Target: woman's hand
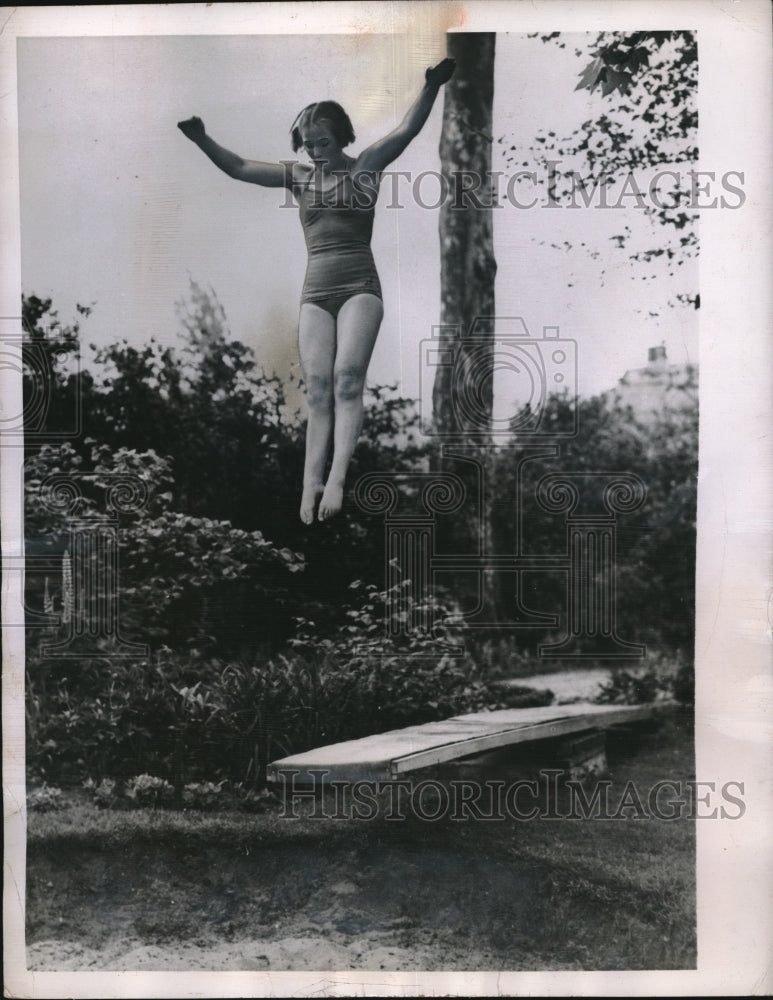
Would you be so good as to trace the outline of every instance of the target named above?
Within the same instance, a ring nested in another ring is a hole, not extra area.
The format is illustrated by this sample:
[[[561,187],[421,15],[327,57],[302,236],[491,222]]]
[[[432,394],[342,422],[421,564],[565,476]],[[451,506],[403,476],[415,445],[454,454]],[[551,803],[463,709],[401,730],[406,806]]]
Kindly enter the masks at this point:
[[[455,70],[455,60],[452,58],[446,58],[435,66],[427,69],[425,75],[426,82],[430,85],[440,87],[449,81]]]
[[[186,120],[177,123],[177,127],[181,130],[186,137],[195,142],[203,139],[206,133],[203,121],[198,116],[194,116]]]

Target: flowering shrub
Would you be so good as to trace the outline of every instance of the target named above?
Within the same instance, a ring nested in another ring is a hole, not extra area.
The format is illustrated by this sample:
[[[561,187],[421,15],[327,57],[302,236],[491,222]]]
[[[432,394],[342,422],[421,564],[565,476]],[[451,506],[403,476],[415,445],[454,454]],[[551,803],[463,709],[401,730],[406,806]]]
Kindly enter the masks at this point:
[[[125,793],[128,799],[133,801],[138,806],[157,806],[171,803],[174,796],[174,788],[167,780],[147,774],[142,774],[129,780],[126,785]]]
[[[147,774],[132,777],[122,785],[109,778],[102,779],[99,783],[90,778],[83,782],[83,787],[91,793],[92,801],[98,808],[126,808],[133,809],[170,806],[174,800],[174,788],[167,780]],[[182,791],[182,807],[209,811],[224,807],[225,802],[234,798],[225,787],[226,781],[214,782],[193,782],[185,785]]]
[[[45,812],[58,810],[64,807],[61,789],[43,783],[43,785],[27,792],[27,809],[31,811]]]

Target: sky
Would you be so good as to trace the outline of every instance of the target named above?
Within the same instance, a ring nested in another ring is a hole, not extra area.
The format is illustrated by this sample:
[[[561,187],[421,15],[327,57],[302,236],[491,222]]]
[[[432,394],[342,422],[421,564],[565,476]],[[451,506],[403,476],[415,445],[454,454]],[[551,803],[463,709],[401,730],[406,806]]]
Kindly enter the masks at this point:
[[[296,210],[280,191],[232,181],[177,130],[176,121],[197,114],[218,142],[248,158],[276,161],[298,158],[289,145],[289,127],[299,109],[314,100],[333,97],[347,108],[356,130],[355,152],[392,129],[420,90],[424,69],[446,54],[443,35],[298,35],[147,36],[20,38],[18,44],[22,286],[25,292],[52,298],[63,322],[76,318],[75,303],[96,305],[81,327],[85,343],[176,341],[180,326],[175,307],[188,296],[191,280],[213,289],[224,308],[232,335],[251,346],[262,366],[283,376],[300,373],[297,354],[297,313],[306,251]],[[698,361],[697,315],[693,309],[668,307],[678,290],[698,286],[697,263],[678,286],[663,273],[648,283],[609,238],[627,225],[646,240],[651,225],[635,209],[562,211],[517,208],[506,199],[494,215],[497,317],[522,317],[533,339],[548,325],[576,344],[579,393],[590,396],[613,386],[626,370],[644,365],[648,347],[665,342],[671,362]],[[428,412],[433,372],[424,365],[422,344],[440,318],[440,265],[435,181],[430,177],[421,188],[425,208],[411,195],[411,180],[383,181],[372,244],[384,291],[385,317],[368,374],[371,384],[397,384],[400,394],[421,399]],[[583,64],[570,44],[562,50],[519,33],[497,34],[493,134],[527,147],[539,129],[567,134],[600,105],[600,98],[574,89]],[[392,168],[412,175],[439,170],[442,94],[423,130]],[[510,385],[496,383],[499,416],[514,398]],[[597,261],[580,250],[556,250],[565,241],[599,250]],[[513,174],[500,155],[507,144],[496,141],[493,168]],[[395,183],[402,208],[394,208]],[[571,35],[573,43],[593,36]]]

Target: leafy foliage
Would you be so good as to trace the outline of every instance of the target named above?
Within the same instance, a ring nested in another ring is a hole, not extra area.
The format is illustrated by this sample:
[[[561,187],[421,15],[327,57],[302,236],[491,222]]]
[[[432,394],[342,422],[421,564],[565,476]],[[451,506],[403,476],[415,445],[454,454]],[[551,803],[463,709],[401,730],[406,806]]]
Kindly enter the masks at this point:
[[[478,595],[465,592],[463,574],[453,598],[436,593],[427,603],[411,599],[407,580],[384,591],[383,521],[346,507],[338,521],[306,529],[296,517],[303,439],[301,424],[284,410],[280,388],[255,368],[248,351],[228,339],[217,305],[197,296],[181,351],[150,345],[140,350],[122,344],[106,350],[104,378],[80,374],[87,437],[31,448],[26,464],[27,534],[30,551],[60,557],[69,544],[72,517],[104,525],[112,515],[104,499],[118,479],[139,483],[138,501],[119,514],[120,621],[124,637],[151,645],[148,659],[43,659],[31,640],[27,665],[27,754],[32,773],[46,782],[93,782],[95,802],[153,798],[165,802],[171,785],[175,804],[207,808],[219,795],[212,787],[260,788],[268,760],[314,746],[481,709],[550,703],[551,693],[497,688],[489,679],[530,671],[530,635],[505,640],[463,628],[459,607]],[[578,436],[564,443],[560,470],[545,457],[527,462],[518,496],[528,528],[528,553],[561,553],[565,543],[565,519],[543,512],[534,501],[538,480],[549,471],[636,471],[650,488],[645,508],[619,521],[620,632],[658,646],[690,648],[692,641],[698,403],[688,392],[682,412],[665,411],[644,426],[607,399],[582,401]],[[425,471],[439,459],[419,438],[415,410],[385,388],[375,388],[351,476],[373,471]],[[494,552],[514,550],[514,465],[519,439],[510,447],[473,454],[488,465],[489,507],[445,518],[447,552],[477,552],[481,518],[490,516]],[[532,574],[527,603],[548,610],[565,606],[564,582],[555,574]],[[28,607],[63,606],[62,590],[31,573],[28,579]],[[77,484],[80,495],[69,507],[41,502],[52,474]],[[550,399],[541,426],[561,430],[574,419],[565,399]],[[513,598],[501,573],[497,601],[506,621]],[[78,386],[67,377],[56,384],[63,401]],[[31,314],[40,317],[51,305],[36,299]],[[419,619],[433,624],[427,632],[408,627]],[[216,476],[202,476],[211,460]]]
[[[65,808],[65,801],[62,795],[62,790],[55,786],[50,786],[44,782],[40,787],[28,790],[26,801],[27,809],[31,811],[44,812],[56,811]]]
[[[126,784],[125,794],[129,799],[134,801],[140,806],[158,806],[172,801],[174,794],[174,789],[172,785],[163,779],[147,774],[143,774],[132,778]]]
[[[128,808],[132,809],[170,807],[177,804],[174,787],[164,779],[146,773],[141,775],[133,776],[121,785],[111,778],[103,778],[99,783],[88,777],[83,783],[83,787],[97,808],[108,809]],[[234,804],[235,795],[229,793],[225,781],[215,782],[189,782],[183,787],[181,799],[183,808],[212,811]]]
[[[259,532],[236,529],[228,522],[187,515],[173,509],[175,486],[170,462],[153,452],[139,453],[121,446],[114,452],[107,446],[93,443],[86,459],[69,444],[45,446],[27,461],[25,482],[29,527],[49,551],[65,551],[70,543],[69,527],[72,516],[98,524],[110,519],[103,499],[112,482],[120,478],[141,485],[147,491],[145,500],[121,515],[119,538],[121,625],[124,632],[155,643],[190,644],[222,641],[244,633],[259,607],[264,613],[263,637],[289,625],[291,614],[289,576],[304,569],[303,555],[273,545]],[[55,473],[76,485],[83,496],[70,510],[48,511],[40,501],[47,480]]]
[[[56,434],[65,429],[72,433],[80,426],[80,396],[90,377],[80,371],[80,321],[67,325],[62,324],[50,298],[42,299],[35,295],[22,298],[23,362],[22,386],[26,440],[26,453],[34,452],[37,443],[48,433]],[[90,315],[91,307],[77,305],[77,312],[84,318]]]
[[[631,261],[645,265],[661,257],[671,275],[698,251],[697,216],[691,183],[662,181],[653,199],[648,189],[650,178],[641,172],[694,164],[698,158],[697,139],[697,41],[693,31],[631,32],[600,32],[588,47],[574,49],[577,57],[586,61],[576,89],[600,93],[600,101],[591,102],[594,113],[563,138],[551,129],[540,131],[528,149],[522,149],[510,136],[499,139],[510,149],[509,162],[521,161],[523,166],[540,166],[551,179],[551,197],[557,204],[587,204],[597,185],[603,199],[611,185],[620,185],[608,202],[637,207],[657,228],[657,244],[645,249],[628,249]],[[614,239],[615,248],[629,248],[632,231],[627,225]],[[567,43],[559,32],[539,36],[543,42],[565,48]],[[680,301],[699,306],[695,289],[679,294]]]
[[[88,480],[79,513],[95,516],[107,476],[122,473],[138,475],[147,487],[148,501],[137,517],[121,519],[122,620],[142,639],[179,648],[216,646],[221,654],[283,643],[292,633],[292,616],[309,613],[327,635],[340,626],[340,610],[352,578],[379,580],[383,528],[376,518],[362,518],[348,503],[335,522],[307,527],[297,518],[303,463],[303,427],[298,414],[288,411],[282,383],[259,369],[250,349],[230,337],[223,312],[213,295],[193,284],[190,303],[180,311],[183,334],[179,349],[153,341],[139,348],[123,342],[96,351],[94,373],[84,369],[78,382],[59,385],[59,410],[73,402],[66,394],[80,393],[86,434],[68,444],[32,450],[28,471],[27,535],[31,545],[42,552],[63,551],[67,517],[56,517],[38,503],[35,491],[52,470]],[[395,396],[392,389],[376,386],[370,391],[361,441],[351,468],[350,481],[371,470],[422,468],[427,452],[418,435],[418,417],[412,402]],[[39,339],[44,342],[51,329],[44,315],[51,305],[31,295],[24,306]],[[42,580],[30,582],[39,592],[29,606],[42,607]],[[297,571],[301,565],[288,594],[286,570]],[[71,328],[73,344],[78,342],[78,328]]]
[[[294,648],[267,660],[222,660],[193,654],[184,658],[165,647],[150,661],[76,662],[56,667],[33,660],[28,667],[28,759],[33,770],[44,778],[76,781],[88,776],[99,788],[106,779],[126,782],[132,775],[147,774],[171,783],[180,795],[187,781],[229,781],[260,785],[267,763],[274,758],[329,743],[481,709],[551,702],[551,693],[492,689],[463,653],[448,642],[450,624],[441,622],[437,637],[384,638],[382,610],[393,595],[360,584],[352,590],[356,600],[348,615],[350,624],[342,641],[315,640],[311,632],[294,642]],[[136,795],[166,795],[165,786],[146,781]],[[438,606],[438,617],[453,618]]]
[[[524,521],[523,554],[540,556],[565,552],[566,530],[563,517],[546,512],[537,501],[537,486],[544,475],[625,471],[639,476],[647,486],[647,498],[641,509],[617,519],[617,609],[620,634],[657,647],[692,649],[694,622],[696,519],[698,456],[698,407],[694,371],[682,391],[683,408],[664,408],[645,423],[609,396],[577,401],[578,434],[562,442],[560,460],[536,457],[523,464],[518,496]],[[515,551],[517,527],[513,515],[518,449],[506,448],[497,453],[489,480],[495,485],[490,515],[496,552]],[[542,572],[527,575],[526,605],[540,609],[563,609],[566,603],[564,574]],[[573,406],[561,396],[551,396],[546,404],[544,424],[558,432],[572,428]],[[505,615],[517,597],[504,573],[498,596],[500,612]],[[542,641],[548,636],[536,634],[530,642]]]
[[[649,703],[663,699],[673,699],[685,705],[692,705],[694,698],[693,686],[694,676],[692,661],[682,654],[678,654],[674,657],[661,656],[652,658],[642,669],[616,669],[609,680],[601,685],[595,701],[601,704],[638,704]]]

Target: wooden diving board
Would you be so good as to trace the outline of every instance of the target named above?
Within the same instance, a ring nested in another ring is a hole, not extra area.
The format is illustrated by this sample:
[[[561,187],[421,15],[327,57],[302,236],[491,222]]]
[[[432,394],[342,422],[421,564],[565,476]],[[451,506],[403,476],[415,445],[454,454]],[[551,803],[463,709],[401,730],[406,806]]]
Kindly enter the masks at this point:
[[[522,744],[649,719],[674,706],[674,702],[657,702],[643,705],[602,705],[583,703],[499,710],[464,715],[321,747],[275,761],[267,766],[268,782],[317,785],[337,781],[387,781],[419,769],[515,744]]]

